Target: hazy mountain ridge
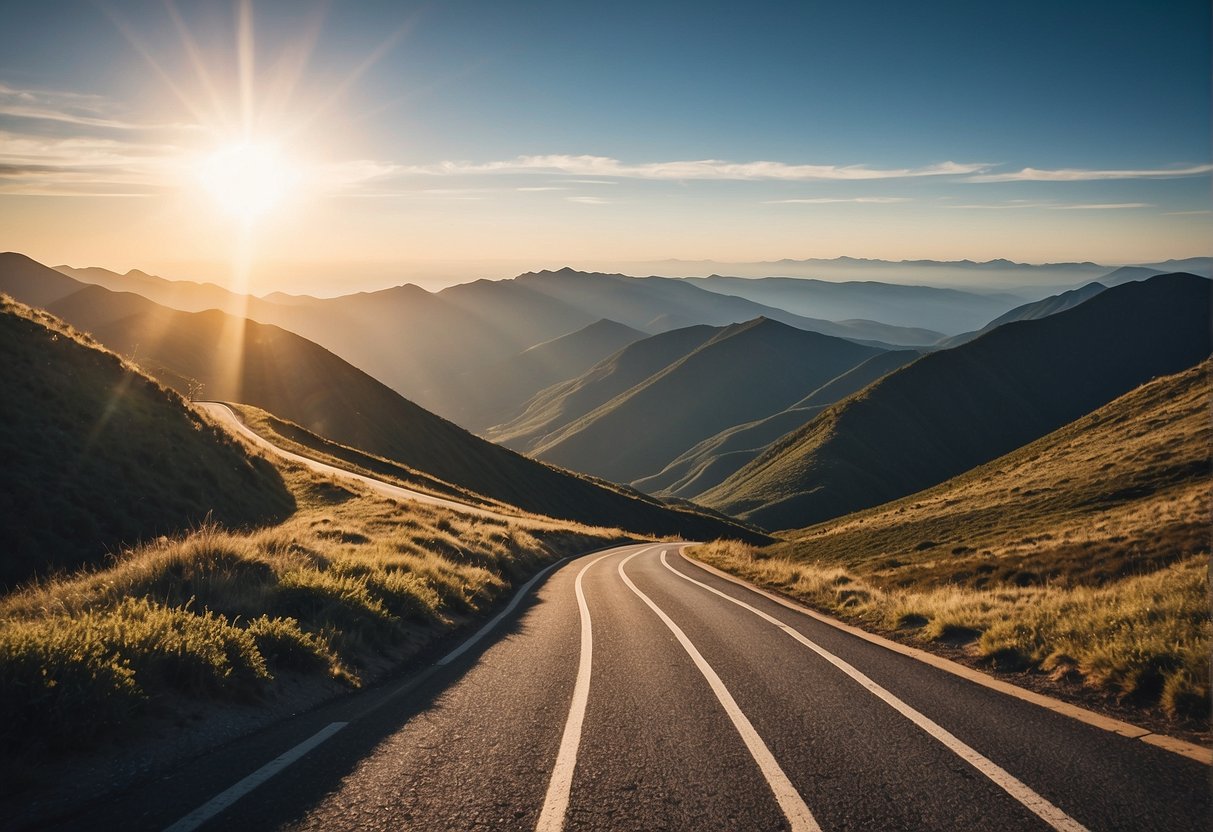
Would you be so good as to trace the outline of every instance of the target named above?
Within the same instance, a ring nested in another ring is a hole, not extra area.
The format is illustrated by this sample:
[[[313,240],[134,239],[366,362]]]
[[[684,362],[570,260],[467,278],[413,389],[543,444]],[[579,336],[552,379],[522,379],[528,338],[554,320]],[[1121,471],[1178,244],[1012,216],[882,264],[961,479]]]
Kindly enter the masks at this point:
[[[461,403],[460,411],[452,413],[451,420],[478,432],[507,417],[516,416],[531,397],[551,385],[578,376],[598,362],[631,343],[646,337],[647,333],[607,319],[602,319],[581,329],[535,345],[507,359],[470,370],[450,380],[447,387]]]
[[[595,365],[580,376],[551,386],[536,394],[526,405],[522,413],[507,423],[489,428],[485,437],[521,451],[528,452],[539,446],[568,425],[659,372],[696,349],[724,328],[698,325],[668,331],[633,343]]]
[[[905,338],[899,343],[905,346],[929,346],[949,335],[980,326],[1023,301],[1022,297],[1005,293],[981,294],[953,289],[869,281],[836,282],[811,278],[789,277],[734,277],[712,275],[708,277],[682,279],[710,291],[736,295],[783,308],[795,313],[832,319],[870,318],[909,328],[920,333],[920,340],[913,342]]]
[[[918,491],[1008,452],[1096,408],[1154,376],[1176,373],[1204,359],[1211,352],[1209,327],[1210,281],[1193,275],[1175,274],[1110,288],[1078,306],[1047,318],[1010,323],[958,348],[931,353],[824,412],[808,424],[768,448],[764,454],[700,497],[706,504],[775,529],[804,526]]]
[[[938,343],[936,347],[941,349],[952,348],[968,342],[1006,323],[1023,320],[1035,320],[1055,314],[1078,305],[1105,290],[1108,286],[1099,282],[1093,282],[1080,288],[1071,290],[1020,306],[1005,313],[978,330],[951,337]]]
[[[589,472],[617,482],[630,482],[657,472],[684,451],[720,430],[780,411],[825,382],[881,351],[845,340],[797,329],[775,321],[763,318],[726,328],[689,354],[571,424],[533,451],[538,458]]]

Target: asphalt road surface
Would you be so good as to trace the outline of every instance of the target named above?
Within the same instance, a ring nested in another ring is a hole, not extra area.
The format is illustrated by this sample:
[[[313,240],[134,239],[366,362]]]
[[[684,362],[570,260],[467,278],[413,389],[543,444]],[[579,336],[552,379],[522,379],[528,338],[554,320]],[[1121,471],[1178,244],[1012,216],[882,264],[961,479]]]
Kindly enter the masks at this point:
[[[420,672],[289,720],[64,820],[66,828],[143,830],[828,830],[1208,830],[1211,816],[1208,765],[993,690],[837,629],[706,570],[681,556],[681,544],[630,545],[566,561],[538,579],[474,645],[449,644]]]

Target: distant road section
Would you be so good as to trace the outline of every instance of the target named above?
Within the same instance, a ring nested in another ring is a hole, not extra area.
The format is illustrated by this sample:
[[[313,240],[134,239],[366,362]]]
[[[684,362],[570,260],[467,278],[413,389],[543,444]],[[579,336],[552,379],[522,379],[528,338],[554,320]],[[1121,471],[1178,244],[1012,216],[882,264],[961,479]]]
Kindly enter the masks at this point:
[[[504,520],[512,520],[516,517],[391,484],[343,469],[300,455],[277,446],[248,428],[228,405],[218,402],[194,402],[195,405],[203,409],[226,426],[268,451],[286,459],[306,466],[319,473],[335,477],[355,480],[376,492],[393,499],[420,502],[445,508],[462,513]]]

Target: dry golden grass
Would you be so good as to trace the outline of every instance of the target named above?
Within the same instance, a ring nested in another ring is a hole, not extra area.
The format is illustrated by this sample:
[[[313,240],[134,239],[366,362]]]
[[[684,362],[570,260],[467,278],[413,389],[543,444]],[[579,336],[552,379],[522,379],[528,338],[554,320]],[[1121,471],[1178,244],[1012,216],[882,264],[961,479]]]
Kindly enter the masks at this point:
[[[695,550],[704,560],[838,614],[890,631],[902,631],[922,640],[964,644],[992,666],[1010,669],[1036,668],[1113,693],[1136,705],[1159,709],[1172,718],[1207,719],[1209,711],[1210,600],[1208,575],[1210,498],[1209,481],[1213,428],[1209,423],[1210,360],[1187,371],[1154,381],[1028,446],[929,490],[878,507],[787,534],[783,541],[763,549],[717,544]]]
[[[729,542],[696,547],[689,553],[715,566],[861,624],[886,631],[898,631],[922,641],[969,645],[969,650],[996,669],[1018,670],[1032,668],[1068,675],[1078,674],[1086,684],[1115,692],[1135,705],[1157,706],[1170,718],[1195,721],[1208,719],[1210,687],[1209,658],[1213,635],[1209,614],[1209,567],[1207,557],[1189,558],[1146,575],[1130,577],[1098,587],[1022,587],[976,590],[954,586],[919,590],[883,589],[844,568],[812,564],[781,557],[765,557],[751,546]]]
[[[290,464],[280,466],[300,508],[282,524],[241,534],[207,524],[192,533],[122,553],[112,566],[36,584],[0,600],[0,697],[6,712],[0,744],[28,749],[81,744],[136,717],[158,696],[179,695],[212,699],[258,699],[274,693],[275,677],[285,672],[323,674],[353,686],[418,652],[425,644],[483,612],[520,580],[554,559],[623,540],[623,533],[542,519],[501,520],[457,514],[442,508],[386,500],[354,483],[327,479]]]

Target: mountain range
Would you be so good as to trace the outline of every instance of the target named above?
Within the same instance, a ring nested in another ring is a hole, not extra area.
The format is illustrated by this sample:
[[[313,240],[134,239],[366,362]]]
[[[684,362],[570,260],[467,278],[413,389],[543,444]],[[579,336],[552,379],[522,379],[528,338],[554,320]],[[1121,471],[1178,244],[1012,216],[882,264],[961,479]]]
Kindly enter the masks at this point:
[[[215,311],[190,313],[173,310],[136,295],[82,284],[19,254],[0,254],[0,290],[24,301],[41,305],[116,351],[131,358],[160,381],[188,395],[249,403],[328,438],[391,459],[453,484],[528,511],[593,524],[661,534],[754,536],[750,531],[709,516],[667,507],[656,500],[538,462],[479,438],[412,403],[361,370],[293,332]]]
[[[805,526],[918,491],[1010,451],[1081,416],[1154,377],[1183,371],[1208,356],[1211,348],[1209,326],[1210,280],[1193,275],[1171,274],[1109,288],[1077,306],[1042,319],[1010,322],[954,349],[930,353],[827,409],[807,424],[769,446],[760,456],[713,488],[697,496],[704,504],[777,530]]]

